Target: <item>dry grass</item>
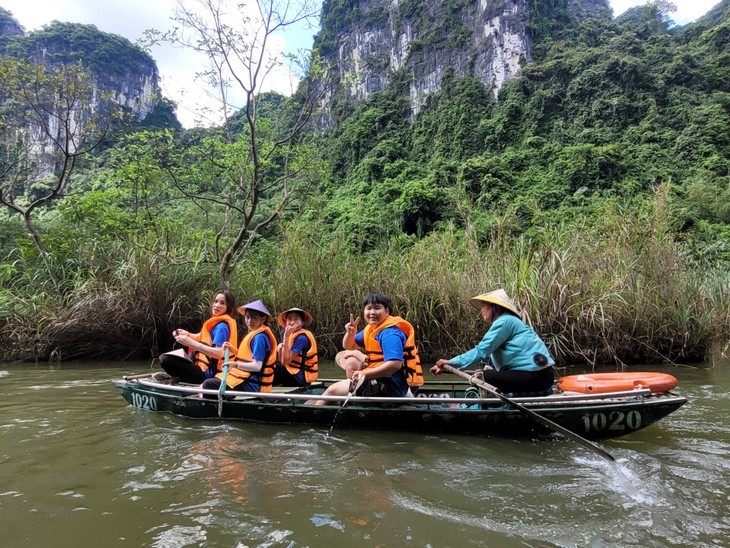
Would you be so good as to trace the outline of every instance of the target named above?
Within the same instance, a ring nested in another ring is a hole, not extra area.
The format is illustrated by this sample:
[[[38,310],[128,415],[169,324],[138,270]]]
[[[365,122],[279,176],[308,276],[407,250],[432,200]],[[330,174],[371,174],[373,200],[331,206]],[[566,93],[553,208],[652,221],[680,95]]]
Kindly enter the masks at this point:
[[[307,306],[316,315],[318,331],[329,354],[338,349],[343,326],[351,312],[357,313],[362,295],[371,290],[379,290],[392,298],[395,310],[416,326],[422,351],[428,359],[452,355],[474,346],[486,329],[466,300],[476,294],[503,286],[514,298],[526,320],[542,335],[561,365],[584,364],[590,365],[689,362],[702,360],[712,344],[730,333],[730,309],[728,305],[728,275],[719,270],[698,271],[684,258],[682,247],[671,238],[662,204],[666,197],[659,193],[652,211],[624,213],[617,208],[605,211],[601,223],[544,229],[538,241],[494,234],[486,247],[479,247],[474,233],[450,230],[404,247],[387,247],[367,256],[344,254],[337,239],[322,247],[296,235],[284,241],[280,264],[290,266],[275,268],[276,307]]]
[[[688,262],[666,226],[665,195],[659,192],[653,210],[625,212],[607,208],[600,222],[545,229],[532,239],[509,237],[497,229],[484,247],[471,229],[450,229],[411,243],[404,238],[366,255],[345,252],[344,234],[317,239],[301,228],[284,229],[281,244],[253,250],[230,283],[239,305],[261,297],[274,314],[295,305],[313,313],[322,355],[331,357],[340,347],[343,329],[351,313],[359,314],[362,297],[369,291],[381,291],[393,299],[394,311],[414,324],[425,361],[465,351],[481,338],[486,328],[466,299],[476,294],[503,286],[515,300],[525,319],[541,334],[561,366],[660,362],[667,363],[701,361],[713,343],[727,339],[730,329],[730,276],[724,269],[698,268]],[[216,265],[195,259],[197,251],[188,249],[183,257],[158,256],[140,251],[127,251],[83,281],[71,283],[62,297],[29,279],[0,293],[0,329],[5,355],[34,359],[115,358],[154,356],[172,346],[171,329],[181,326],[196,330],[207,313],[211,295],[218,288]]]

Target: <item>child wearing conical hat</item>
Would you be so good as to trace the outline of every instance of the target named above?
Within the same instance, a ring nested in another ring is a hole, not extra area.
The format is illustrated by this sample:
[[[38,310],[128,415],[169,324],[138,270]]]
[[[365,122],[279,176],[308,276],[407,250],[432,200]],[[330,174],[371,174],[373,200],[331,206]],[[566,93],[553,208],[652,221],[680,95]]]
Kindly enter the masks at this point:
[[[248,331],[237,348],[228,342],[223,346],[236,356],[229,364],[229,368],[225,377],[225,381],[227,389],[249,392],[269,392],[273,384],[273,368],[276,358],[276,340],[267,323],[272,321],[273,317],[261,300],[257,300],[237,308],[239,312],[243,317]],[[218,390],[223,382],[223,373],[219,373],[216,378],[206,380],[201,387],[205,389]]]
[[[278,357],[274,373],[274,384],[280,386],[307,386],[318,379],[318,350],[316,340],[313,333],[307,328],[313,323],[313,316],[305,310],[295,307],[282,312],[277,319],[279,326],[283,328],[282,339],[277,348]]]

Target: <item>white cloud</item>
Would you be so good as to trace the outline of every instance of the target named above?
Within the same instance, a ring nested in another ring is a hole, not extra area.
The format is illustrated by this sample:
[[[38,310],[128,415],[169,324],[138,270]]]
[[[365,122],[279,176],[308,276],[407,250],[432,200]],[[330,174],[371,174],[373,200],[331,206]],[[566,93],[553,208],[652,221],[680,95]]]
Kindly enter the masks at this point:
[[[678,10],[669,16],[678,24],[685,24],[697,19],[706,13],[720,1],[718,0],[672,0]],[[645,4],[647,1],[627,0],[610,0],[614,11],[614,15],[618,16],[631,7]]]

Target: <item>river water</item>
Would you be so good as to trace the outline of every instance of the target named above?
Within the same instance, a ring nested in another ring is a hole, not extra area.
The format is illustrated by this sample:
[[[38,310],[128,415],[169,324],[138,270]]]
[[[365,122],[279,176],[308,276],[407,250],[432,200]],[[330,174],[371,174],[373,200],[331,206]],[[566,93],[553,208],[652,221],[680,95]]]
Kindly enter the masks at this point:
[[[42,366],[0,365],[0,547],[210,546],[583,546],[728,546],[730,537],[730,366],[727,362],[695,368],[663,369],[679,378],[678,392],[691,401],[661,422],[624,438],[601,442],[618,460],[613,464],[571,441],[558,436],[538,441],[386,432],[377,430],[352,431],[294,426],[274,426],[190,420],[131,408],[116,392],[111,380],[150,369],[148,363]],[[329,363],[324,376],[338,376]]]

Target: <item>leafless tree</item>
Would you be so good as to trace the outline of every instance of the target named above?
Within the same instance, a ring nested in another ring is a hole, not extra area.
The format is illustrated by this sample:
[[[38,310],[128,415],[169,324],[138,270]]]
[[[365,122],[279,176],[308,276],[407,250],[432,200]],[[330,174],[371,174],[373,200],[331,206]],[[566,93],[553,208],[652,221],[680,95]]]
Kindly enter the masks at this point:
[[[236,3],[225,0],[201,0],[195,3],[179,0],[175,19],[181,26],[167,38],[205,55],[209,63],[207,70],[199,74],[216,94],[220,107],[224,137],[229,146],[223,171],[225,191],[213,195],[190,191],[190,197],[198,200],[205,199],[221,205],[224,211],[217,229],[216,253],[221,279],[226,285],[232,271],[261,232],[276,220],[293,197],[308,189],[317,174],[317,157],[301,140],[301,135],[323,91],[323,79],[318,85],[306,84],[300,86],[296,95],[287,102],[289,113],[286,124],[273,125],[269,117],[260,117],[259,105],[265,91],[271,90],[270,81],[282,66],[284,57],[276,42],[283,32],[305,24],[318,16],[319,3],[310,1],[264,0]],[[305,63],[310,71],[314,69],[308,58]]]
[[[0,57],[0,97],[2,101],[0,108],[0,204],[23,219],[54,286],[58,289],[60,284],[52,263],[52,259],[34,219],[38,210],[63,197],[67,191],[78,160],[92,151],[102,140],[109,126],[109,120],[99,109],[99,97],[87,72],[81,64],[65,65],[50,69],[42,65],[30,64],[14,58]]]

